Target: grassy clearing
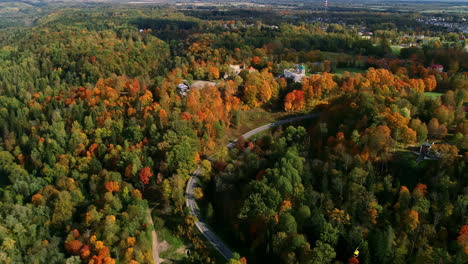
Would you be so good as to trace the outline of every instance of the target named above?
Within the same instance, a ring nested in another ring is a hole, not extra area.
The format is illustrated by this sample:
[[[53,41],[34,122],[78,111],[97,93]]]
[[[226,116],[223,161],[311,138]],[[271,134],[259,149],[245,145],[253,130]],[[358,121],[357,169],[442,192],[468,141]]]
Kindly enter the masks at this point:
[[[430,98],[435,99],[443,95],[443,93],[437,92],[425,92],[424,95],[428,97],[432,97]]]
[[[158,238],[159,254],[160,258],[167,260],[169,264],[170,263],[175,262],[179,262],[185,258],[186,258],[185,249],[189,247],[184,239],[180,238],[176,235],[174,230],[177,223],[178,219],[174,217],[166,216],[162,217],[157,215],[156,211],[152,211],[152,216],[154,224],[154,227],[157,233]]]
[[[335,61],[339,60],[341,58],[348,59],[346,58],[351,58],[355,57],[355,55],[346,53],[344,52],[333,52],[321,51],[321,54],[324,60],[325,59]]]
[[[362,69],[358,68],[339,68],[335,69],[335,70],[334,74],[341,76],[342,76],[345,71],[347,71],[351,73],[365,73],[367,70]]]
[[[321,53],[324,57],[328,59],[329,58],[336,58],[340,56],[346,55],[345,53],[335,52],[321,51]]]
[[[178,249],[186,247],[183,241],[179,238],[172,234],[172,232],[165,228],[163,228],[158,230],[158,239],[160,244],[166,242],[168,244],[166,249],[160,251],[160,256],[161,258],[173,261],[178,261],[183,259],[186,257],[185,252],[185,250],[179,250],[178,252]]]
[[[253,129],[268,123],[275,122],[288,114],[284,112],[273,113],[262,109],[253,109],[246,111],[239,111],[238,123],[237,127],[233,127],[226,129],[225,133],[223,137],[220,141],[220,145],[223,146],[229,143],[229,141],[235,139],[241,135]]]
[[[399,56],[401,51],[402,47],[398,45],[394,45],[390,46],[391,49],[393,54],[397,56]]]
[[[163,229],[158,230],[158,240],[161,241],[167,241],[170,245],[176,249],[184,246],[185,245],[183,241],[179,238],[172,234],[172,232],[166,228],[161,228]]]
[[[456,7],[452,7],[451,9],[435,10],[428,10],[422,11],[419,13],[459,13],[463,14],[464,13],[468,13],[468,8],[467,10],[466,6],[460,6]]]

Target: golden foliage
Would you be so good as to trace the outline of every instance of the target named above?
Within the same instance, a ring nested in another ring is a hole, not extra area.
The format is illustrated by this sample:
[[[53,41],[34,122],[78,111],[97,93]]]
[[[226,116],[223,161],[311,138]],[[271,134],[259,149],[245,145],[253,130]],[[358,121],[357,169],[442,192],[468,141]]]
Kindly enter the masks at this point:
[[[417,211],[413,210],[409,210],[406,218],[405,219],[409,229],[412,231],[416,229],[419,224],[419,214]]]
[[[119,183],[116,181],[108,181],[110,182],[105,182],[105,189],[109,192],[118,192],[120,189]]]
[[[136,238],[134,237],[128,237],[127,240],[127,245],[130,247],[134,246],[136,241]]]
[[[32,203],[37,206],[43,203],[44,201],[44,196],[38,193],[32,196]]]
[[[70,254],[77,255],[80,253],[80,249],[81,249],[83,245],[80,241],[75,239],[65,243],[65,248]]]

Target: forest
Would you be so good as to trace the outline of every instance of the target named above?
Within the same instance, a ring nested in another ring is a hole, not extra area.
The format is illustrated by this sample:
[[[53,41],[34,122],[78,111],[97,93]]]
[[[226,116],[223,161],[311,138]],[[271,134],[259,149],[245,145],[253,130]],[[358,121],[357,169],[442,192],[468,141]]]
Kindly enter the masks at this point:
[[[468,34],[424,23],[431,14],[414,12],[410,14],[340,11],[309,13],[299,9],[267,9],[189,10],[170,5],[143,6],[95,4],[85,5],[1,3],[0,12],[0,263],[59,263],[74,264],[155,263],[153,231],[169,249],[158,253],[165,263],[466,263],[468,259],[468,119]],[[224,259],[197,229],[197,219],[186,206],[186,184],[198,167],[201,172],[195,194],[203,219],[235,253],[232,259]],[[247,139],[240,137],[232,150],[223,146],[248,131],[269,122],[316,112],[318,118],[277,127]],[[444,14],[446,20],[457,23],[467,16],[462,14]],[[429,153],[419,161],[420,148],[423,143],[432,143]],[[287,76],[292,73],[300,77],[298,82]]]

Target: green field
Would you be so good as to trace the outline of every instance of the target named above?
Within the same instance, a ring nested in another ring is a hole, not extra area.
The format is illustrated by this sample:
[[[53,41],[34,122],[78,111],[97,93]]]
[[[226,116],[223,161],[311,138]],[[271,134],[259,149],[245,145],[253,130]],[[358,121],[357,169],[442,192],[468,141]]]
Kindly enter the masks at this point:
[[[443,95],[443,93],[437,92],[425,92],[425,94],[424,92],[425,96],[430,97],[434,99],[439,97]]]
[[[160,248],[160,257],[167,260],[176,261],[180,261],[186,257],[185,252],[185,245],[183,241],[179,238],[175,236],[172,232],[165,228],[157,230],[158,234],[158,242],[163,245]]]
[[[260,109],[253,109],[246,111],[239,111],[237,116],[237,120],[238,126],[228,128],[224,134],[224,135],[220,141],[222,146],[226,145],[230,141],[238,137],[244,133],[249,131],[261,125],[269,123],[279,119],[287,113],[280,113],[282,112],[274,113]]]
[[[401,52],[402,47],[398,45],[394,45],[390,46],[391,49],[393,54],[399,56],[400,54],[400,50]]]
[[[461,5],[460,9],[441,10],[429,10],[421,11],[421,13],[462,13],[460,14],[468,13],[468,9],[462,9],[466,7],[462,6]]]

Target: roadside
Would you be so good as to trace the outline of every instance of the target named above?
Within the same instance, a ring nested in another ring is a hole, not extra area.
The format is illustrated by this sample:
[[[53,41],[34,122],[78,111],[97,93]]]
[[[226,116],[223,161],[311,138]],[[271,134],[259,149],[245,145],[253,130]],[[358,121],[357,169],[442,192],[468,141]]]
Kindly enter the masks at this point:
[[[245,111],[240,111],[237,122],[238,122],[237,126],[233,127],[227,128],[223,137],[218,142],[220,146],[224,146],[228,144],[231,140],[237,138],[241,135],[247,131],[250,131],[262,125],[270,123],[283,118],[291,113],[283,112],[269,112],[263,109],[253,109]]]
[[[213,247],[227,260],[232,259],[233,253],[229,247],[223,242],[221,238],[216,235],[211,229],[207,223],[200,217],[200,210],[195,199],[194,193],[194,189],[197,184],[198,177],[200,177],[201,169],[199,166],[194,172],[192,172],[191,176],[187,183],[185,196],[186,200],[185,199],[186,205],[192,215],[196,216],[198,220],[195,224],[198,229]],[[275,122],[264,124],[263,126],[257,127],[243,134],[241,137],[248,138],[273,127],[301,120],[315,118],[319,117],[320,113],[316,113],[312,114],[309,114],[298,116],[291,117],[287,119],[281,120]],[[233,148],[235,145],[234,141],[226,145],[227,148]]]
[[[193,247],[193,245],[189,243],[184,243],[184,241],[176,236],[169,230],[167,228],[163,228],[159,230],[158,229],[159,246],[160,262],[169,264],[172,263],[178,263],[182,261],[187,257],[186,250]]]
[[[155,230],[154,225],[151,214],[151,209],[149,208],[148,207],[147,212],[148,220],[153,228],[152,235],[152,252],[153,260],[154,264],[159,264],[161,263],[159,257],[159,246],[158,241],[157,234]]]

